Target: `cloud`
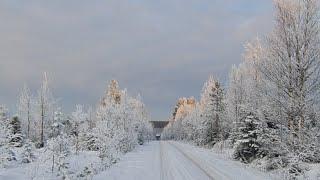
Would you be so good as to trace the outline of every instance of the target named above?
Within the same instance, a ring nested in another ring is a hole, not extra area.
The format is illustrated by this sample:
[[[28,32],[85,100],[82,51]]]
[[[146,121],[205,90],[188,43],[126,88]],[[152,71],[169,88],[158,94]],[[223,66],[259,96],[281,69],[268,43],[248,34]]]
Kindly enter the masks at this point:
[[[272,3],[266,0],[259,1],[247,0],[231,1],[207,0],[203,1],[191,0],[171,0],[155,1],[143,0],[131,1],[127,0],[121,1],[114,0],[104,1],[97,0],[89,1],[62,1],[38,1],[18,2],[8,0],[0,2],[0,65],[0,102],[5,103],[14,109],[18,89],[22,87],[25,81],[34,91],[39,86],[42,72],[47,71],[51,78],[51,85],[54,89],[56,96],[62,98],[61,103],[69,112],[73,109],[75,103],[88,104],[95,104],[104,91],[108,81],[115,78],[119,80],[121,86],[127,88],[131,94],[141,93],[154,119],[165,119],[170,115],[172,107],[179,96],[198,96],[203,83],[209,74],[213,74],[225,81],[230,65],[240,63],[243,49],[242,44],[257,35],[269,32],[272,16]]]

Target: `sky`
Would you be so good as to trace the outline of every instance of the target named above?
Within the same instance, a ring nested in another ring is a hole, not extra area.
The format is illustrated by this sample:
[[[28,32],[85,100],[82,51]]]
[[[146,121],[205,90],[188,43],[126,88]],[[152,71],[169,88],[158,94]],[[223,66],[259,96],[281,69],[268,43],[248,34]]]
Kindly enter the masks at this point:
[[[1,0],[0,8],[0,104],[6,104],[11,110],[15,111],[20,88],[26,83],[35,94],[40,84],[43,72],[47,72],[53,93],[65,111],[70,112],[75,108],[75,104],[96,105],[106,88],[110,80],[114,79],[118,80],[121,88],[126,88],[133,97],[140,94],[153,120],[163,120],[168,119],[178,98],[193,96],[198,98],[203,85],[209,75],[213,75],[225,84],[227,80],[229,71],[232,65],[241,63],[244,49],[243,45],[258,36],[262,38],[271,31],[273,23],[273,5],[271,0],[120,0],[68,0],[31,0],[27,1],[15,0]]]

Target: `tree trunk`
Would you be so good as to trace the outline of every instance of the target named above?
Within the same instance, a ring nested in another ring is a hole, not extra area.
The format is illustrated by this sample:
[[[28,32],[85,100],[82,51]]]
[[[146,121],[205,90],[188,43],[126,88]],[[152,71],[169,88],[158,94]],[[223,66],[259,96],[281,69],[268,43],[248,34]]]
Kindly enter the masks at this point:
[[[28,100],[27,109],[28,109],[27,112],[27,124],[28,122],[27,127],[27,138],[30,138],[30,100]]]
[[[44,115],[45,117],[44,113],[45,114],[44,110],[44,106],[43,97],[41,97],[41,132],[40,143],[40,147],[44,147]]]

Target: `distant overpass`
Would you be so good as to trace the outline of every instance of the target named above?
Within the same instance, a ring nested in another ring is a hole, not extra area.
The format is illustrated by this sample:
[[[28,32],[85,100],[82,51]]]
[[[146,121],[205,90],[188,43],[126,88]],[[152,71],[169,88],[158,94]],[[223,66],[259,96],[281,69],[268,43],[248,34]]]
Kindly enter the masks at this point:
[[[151,125],[152,123],[153,131],[154,135],[159,134],[161,134],[164,128],[168,125],[169,121],[150,121]]]

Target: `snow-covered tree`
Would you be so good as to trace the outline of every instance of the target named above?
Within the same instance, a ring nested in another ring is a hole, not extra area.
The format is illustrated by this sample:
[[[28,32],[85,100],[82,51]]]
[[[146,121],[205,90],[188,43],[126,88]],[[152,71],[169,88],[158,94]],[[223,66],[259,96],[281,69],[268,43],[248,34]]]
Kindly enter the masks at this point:
[[[37,147],[44,147],[45,140],[48,135],[53,122],[55,109],[55,101],[50,90],[46,73],[44,73],[43,81],[39,90],[38,91],[38,96],[36,100],[35,111],[36,116],[34,117],[38,120],[36,124],[37,124],[37,130],[39,130],[38,135],[37,142]]]
[[[263,93],[264,89],[264,83],[261,78],[260,65],[264,54],[264,50],[261,43],[259,39],[255,39],[257,40],[250,42],[245,45],[245,52],[243,56],[244,61],[237,67],[235,66],[232,67],[229,77],[229,86],[227,91],[226,100],[227,105],[226,109],[228,114],[229,122],[236,125],[243,116],[246,115],[246,112],[257,112],[258,110],[264,103]]]
[[[276,22],[274,31],[268,38],[266,47],[268,52],[261,69],[269,88],[269,97],[283,109],[286,122],[290,131],[290,142],[293,151],[299,151],[299,146],[304,144],[304,138],[306,122],[310,115],[308,109],[313,108],[318,98],[319,88],[320,82],[319,78],[320,66],[320,50],[319,46],[320,42],[319,29],[319,7],[316,0],[275,0],[276,14]]]
[[[224,93],[220,83],[216,80],[215,80],[210,76],[207,82],[205,83],[202,91],[200,103],[197,103],[194,98],[184,99],[186,98],[180,98],[174,110],[173,119],[165,129],[163,133],[163,138],[168,139],[182,140],[186,140],[191,141],[199,145],[213,145],[217,142],[226,138],[229,130],[227,122],[225,122],[225,110]]]
[[[50,128],[49,136],[47,137],[51,138],[58,137],[56,136],[63,134],[61,133],[66,133],[66,128],[65,128],[67,121],[66,123],[66,118],[63,113],[62,113],[60,108],[57,108],[57,109],[54,113],[53,121],[51,125],[51,130]]]
[[[8,138],[7,138],[9,133],[10,133],[8,128],[9,124],[9,115],[8,110],[5,105],[0,105],[0,146],[2,146],[8,143]]]
[[[77,105],[76,107],[76,111],[73,112],[71,118],[72,126],[72,130],[71,134],[73,138],[74,145],[75,147],[76,153],[78,153],[80,149],[87,149],[87,143],[83,141],[86,141],[86,137],[85,136],[90,129],[89,130],[90,125],[90,121],[88,121],[88,115],[84,110],[82,105]],[[84,146],[86,147],[81,147]]]
[[[35,158],[34,151],[34,146],[32,142],[28,140],[27,140],[23,147],[23,150],[21,160],[22,158],[21,162],[24,163],[30,163],[34,161],[36,157]]]
[[[18,116],[13,116],[9,122],[8,126],[9,132],[8,136],[9,140],[9,144],[14,147],[22,147],[23,145],[24,138],[22,134],[21,127],[21,123]]]
[[[229,75],[229,85],[227,91],[226,98],[226,102],[227,104],[226,109],[228,117],[230,123],[235,123],[239,121],[240,117],[240,108],[244,98],[244,91],[242,87],[244,87],[244,82],[242,78],[243,77],[238,68],[234,65],[233,65]]]
[[[120,153],[125,153],[133,149],[138,142],[138,138],[144,138],[148,137],[147,133],[150,133],[151,127],[147,125],[148,121],[146,111],[142,102],[137,98],[133,98],[129,96],[125,90],[120,90],[117,81],[112,80],[100,104],[97,108],[97,119],[96,126],[93,130],[94,136],[97,138],[94,140],[98,142],[99,146],[100,157],[110,159],[110,158],[115,159],[114,154],[105,154],[114,152],[115,150],[115,154]]]
[[[207,127],[206,139],[206,143],[210,143],[214,144],[221,139],[222,139],[221,135],[223,134],[221,133],[222,127],[222,122],[224,114],[223,94],[223,90],[219,81],[215,80],[210,76],[208,80],[205,84],[202,91],[201,98],[200,102],[203,109],[203,111],[202,118],[205,120],[201,123]]]
[[[66,160],[66,158],[70,152],[70,144],[68,140],[68,137],[64,134],[62,134],[48,140],[46,148],[50,153],[52,158],[52,162],[51,169],[52,172],[56,171],[59,173],[56,175],[62,176],[63,180],[64,179],[68,176],[68,163]]]
[[[89,127],[89,129],[93,129],[95,126],[96,121],[95,116],[95,114],[93,108],[90,106],[87,111],[87,123]]]
[[[9,166],[11,162],[15,162],[17,159],[15,152],[14,152],[8,144],[3,145],[0,149],[0,167],[4,167],[5,168]]]
[[[32,129],[32,121],[33,121],[32,117],[33,113],[32,109],[33,105],[33,101],[30,90],[29,89],[26,84],[20,93],[20,94],[18,102],[18,115],[20,118],[22,122],[22,129],[26,136],[26,138],[30,138],[31,136],[32,131],[36,130],[34,129]]]
[[[10,120],[9,119],[9,114],[8,110],[5,105],[0,105],[0,165],[1,167],[5,167],[10,163],[8,162],[15,161],[16,159],[16,154],[12,151],[12,147],[9,145],[10,141],[9,143],[10,138],[9,138],[11,133],[9,129],[9,124]]]
[[[261,151],[260,150],[261,145],[257,140],[260,135],[261,137],[261,121],[256,117],[252,114],[249,114],[243,118],[241,121],[241,125],[239,128],[240,131],[238,135],[238,139],[235,144],[235,147],[234,158],[237,159],[241,160],[242,162],[249,163],[256,158],[261,155]]]
[[[319,109],[320,61],[320,50],[319,46],[320,42],[319,5],[316,0],[275,0],[276,18],[276,23],[272,34],[268,36],[266,41],[255,41],[246,46],[246,51],[244,55],[244,62],[240,64],[238,68],[233,68],[230,78],[227,94],[227,106],[228,118],[234,119],[235,124],[232,136],[236,143],[238,151],[252,152],[243,147],[244,143],[239,147],[239,141],[244,141],[241,135],[244,123],[240,119],[251,113],[259,120],[259,133],[255,139],[255,141],[259,147],[259,156],[249,156],[253,159],[244,158],[249,162],[256,158],[262,158],[268,162],[266,168],[269,170],[276,169],[280,167],[288,166],[292,175],[303,171],[299,166],[299,161],[312,162],[318,162],[319,156],[319,140],[316,131],[319,131],[317,124],[319,117],[316,109]]]

